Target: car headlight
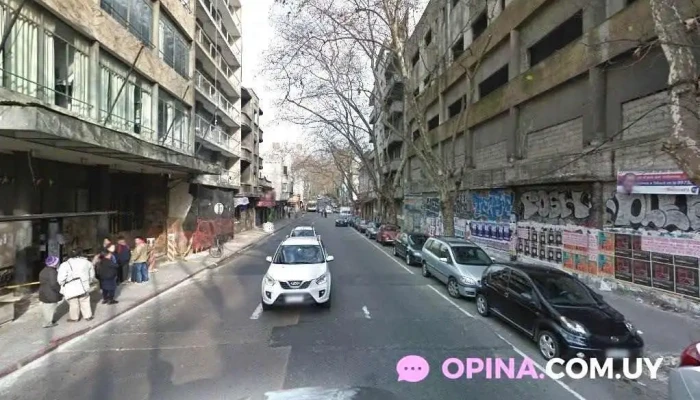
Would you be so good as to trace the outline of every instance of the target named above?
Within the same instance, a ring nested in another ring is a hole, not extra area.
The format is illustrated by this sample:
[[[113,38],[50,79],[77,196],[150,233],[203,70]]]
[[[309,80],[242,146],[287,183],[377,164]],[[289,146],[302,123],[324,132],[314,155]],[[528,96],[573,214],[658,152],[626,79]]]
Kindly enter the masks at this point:
[[[561,315],[560,320],[565,328],[571,332],[576,334],[583,335],[588,335],[589,333],[587,329],[583,325],[576,321],[571,320]]]
[[[478,282],[474,279],[470,277],[465,276],[461,276],[463,277],[460,277],[460,283],[462,283],[464,285],[476,285],[477,283]]]
[[[412,251],[412,252],[415,257],[422,257],[422,255],[421,251],[415,250]]]
[[[315,281],[317,285],[324,284],[327,280],[327,274],[324,273],[324,274],[317,278]]]
[[[634,326],[634,325],[627,321],[625,321],[625,325],[626,327],[631,333],[635,334],[637,333],[637,329]]]
[[[267,286],[274,286],[276,282],[271,276],[267,275],[265,275],[264,280],[264,284]]]

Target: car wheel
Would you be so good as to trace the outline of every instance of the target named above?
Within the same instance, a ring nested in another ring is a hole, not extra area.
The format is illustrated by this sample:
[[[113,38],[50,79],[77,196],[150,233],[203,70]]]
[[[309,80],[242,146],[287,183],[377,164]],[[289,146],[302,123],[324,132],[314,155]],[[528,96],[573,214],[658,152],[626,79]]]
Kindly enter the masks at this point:
[[[412,258],[410,254],[407,249],[406,253],[406,257],[405,260],[406,264],[410,266],[413,262]]]
[[[262,306],[262,310],[265,311],[269,311],[273,309],[273,306],[264,302],[265,301],[261,301]]]
[[[427,264],[424,261],[422,264],[422,276],[428,278],[432,277],[431,276],[431,274],[428,270]]]
[[[538,335],[537,343],[541,354],[546,360],[550,360],[554,358],[558,358],[560,354],[560,347],[559,342],[556,336],[552,333],[548,331],[541,331]]]
[[[459,298],[460,296],[459,291],[459,287],[458,283],[455,278],[451,278],[448,280],[447,287],[448,293],[451,297],[455,298]]]
[[[489,316],[489,306],[486,297],[482,294],[478,294],[476,298],[477,311],[480,315],[485,317]]]

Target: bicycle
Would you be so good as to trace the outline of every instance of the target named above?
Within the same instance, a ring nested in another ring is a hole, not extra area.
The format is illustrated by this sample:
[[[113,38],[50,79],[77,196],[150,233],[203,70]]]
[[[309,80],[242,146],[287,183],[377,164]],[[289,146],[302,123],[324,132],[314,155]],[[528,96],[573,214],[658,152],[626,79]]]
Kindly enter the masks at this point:
[[[214,244],[210,247],[209,252],[210,256],[216,258],[218,258],[222,256],[223,252],[223,246],[224,242],[222,241],[220,236],[216,236]]]

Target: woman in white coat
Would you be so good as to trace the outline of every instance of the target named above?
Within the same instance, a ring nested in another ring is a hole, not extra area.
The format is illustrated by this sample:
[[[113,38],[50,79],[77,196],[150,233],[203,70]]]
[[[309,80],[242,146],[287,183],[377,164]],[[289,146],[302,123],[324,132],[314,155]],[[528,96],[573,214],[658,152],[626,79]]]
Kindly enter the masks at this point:
[[[61,286],[61,293],[67,301],[69,305],[69,317],[68,322],[75,322],[79,321],[81,314],[84,319],[88,321],[93,320],[93,315],[90,302],[90,285],[95,279],[95,272],[93,264],[90,261],[83,257],[80,251],[75,250],[71,253],[71,257],[60,265],[58,269],[58,282]]]

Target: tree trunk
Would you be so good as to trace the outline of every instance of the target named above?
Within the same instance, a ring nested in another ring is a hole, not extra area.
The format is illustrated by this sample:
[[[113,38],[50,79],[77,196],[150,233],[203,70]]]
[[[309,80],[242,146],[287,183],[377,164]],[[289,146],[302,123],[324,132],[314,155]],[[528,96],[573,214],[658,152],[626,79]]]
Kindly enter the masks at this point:
[[[393,224],[397,224],[397,212],[395,203],[393,197],[388,195],[385,193],[381,198],[382,209],[381,220],[382,223]]]
[[[450,190],[440,190],[440,196],[442,216],[443,234],[445,236],[455,236],[454,223],[454,212],[455,192]]]
[[[699,124],[697,114],[700,108],[697,97],[697,84],[698,64],[693,54],[693,41],[691,36],[697,33],[697,25],[692,30],[687,29],[682,17],[683,13],[681,1],[655,0],[649,0],[656,31],[663,51],[669,65],[670,111],[673,122],[672,131],[664,146],[664,150],[676,161],[679,166],[695,184],[700,184],[700,149],[697,144],[700,139]]]

